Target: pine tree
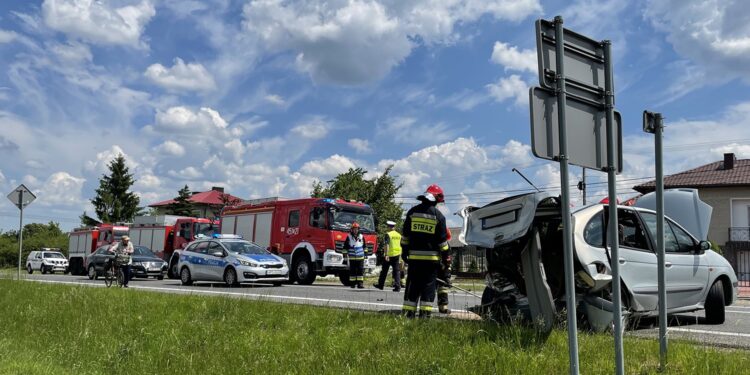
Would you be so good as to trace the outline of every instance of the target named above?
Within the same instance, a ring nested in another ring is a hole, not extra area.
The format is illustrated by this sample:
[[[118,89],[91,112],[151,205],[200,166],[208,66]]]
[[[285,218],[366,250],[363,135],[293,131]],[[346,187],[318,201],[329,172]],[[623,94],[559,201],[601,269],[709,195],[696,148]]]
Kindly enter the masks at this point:
[[[193,204],[189,199],[192,195],[189,188],[186,184],[183,188],[178,191],[178,196],[174,198],[174,202],[167,205],[166,209],[166,213],[170,215],[185,216],[196,216],[193,210]]]
[[[100,182],[99,188],[96,189],[96,197],[91,202],[100,221],[107,223],[124,222],[132,222],[134,217],[142,210],[139,206],[140,200],[137,195],[129,191],[134,182],[133,176],[126,165],[124,156],[120,154],[109,163],[108,167],[110,171],[110,175],[103,175]]]

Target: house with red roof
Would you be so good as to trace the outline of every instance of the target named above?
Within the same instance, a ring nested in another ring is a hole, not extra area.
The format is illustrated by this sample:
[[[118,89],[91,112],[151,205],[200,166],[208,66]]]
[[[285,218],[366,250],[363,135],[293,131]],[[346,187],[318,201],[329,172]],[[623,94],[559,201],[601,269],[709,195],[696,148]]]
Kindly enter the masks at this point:
[[[202,217],[211,218],[219,216],[223,207],[241,202],[241,198],[225,193],[223,187],[212,187],[212,190],[201,192],[193,192],[193,194],[188,200],[192,203],[197,216]],[[176,201],[171,199],[148,205],[155,210],[155,215],[161,215],[166,214],[167,207]]]

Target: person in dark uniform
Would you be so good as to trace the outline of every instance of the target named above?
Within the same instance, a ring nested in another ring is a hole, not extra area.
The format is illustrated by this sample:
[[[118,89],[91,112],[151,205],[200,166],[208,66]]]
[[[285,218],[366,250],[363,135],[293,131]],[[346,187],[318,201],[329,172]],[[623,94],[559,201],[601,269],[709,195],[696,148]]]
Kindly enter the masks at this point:
[[[415,317],[418,311],[419,317],[429,317],[432,311],[436,293],[436,279],[443,255],[449,252],[447,228],[445,218],[435,205],[444,201],[444,192],[438,185],[430,185],[423,194],[416,198],[421,202],[408,211],[404,222],[402,240],[402,250],[408,265],[408,271],[403,308],[403,313],[408,317]]]

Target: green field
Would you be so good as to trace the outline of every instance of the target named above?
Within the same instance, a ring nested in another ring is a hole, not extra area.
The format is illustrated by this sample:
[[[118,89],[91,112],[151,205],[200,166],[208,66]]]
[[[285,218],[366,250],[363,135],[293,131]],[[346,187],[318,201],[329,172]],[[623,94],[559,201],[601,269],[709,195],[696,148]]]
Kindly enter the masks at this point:
[[[5,280],[0,282],[0,374],[148,374],[165,373],[198,374],[270,373],[277,374],[339,374],[343,373],[422,374],[562,374],[568,371],[566,330],[555,330],[545,341],[524,328],[502,326],[489,322],[444,320],[407,320],[392,314],[344,310],[227,298],[161,294],[131,290],[51,285]],[[669,374],[742,374],[750,367],[750,353],[671,342]],[[581,374],[608,374],[614,372],[612,336],[581,334],[579,342]],[[625,338],[626,374],[655,373],[658,367],[658,343],[654,340]]]

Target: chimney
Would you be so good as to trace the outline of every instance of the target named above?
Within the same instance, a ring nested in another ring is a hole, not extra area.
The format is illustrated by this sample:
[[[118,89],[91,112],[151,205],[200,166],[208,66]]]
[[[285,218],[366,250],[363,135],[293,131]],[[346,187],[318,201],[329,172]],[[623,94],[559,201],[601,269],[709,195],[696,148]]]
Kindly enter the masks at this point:
[[[734,153],[725,153],[724,156],[723,169],[725,170],[729,170],[733,169],[736,159]]]
[[[224,187],[219,187],[214,186],[211,190],[216,191],[223,193],[224,193]]]

